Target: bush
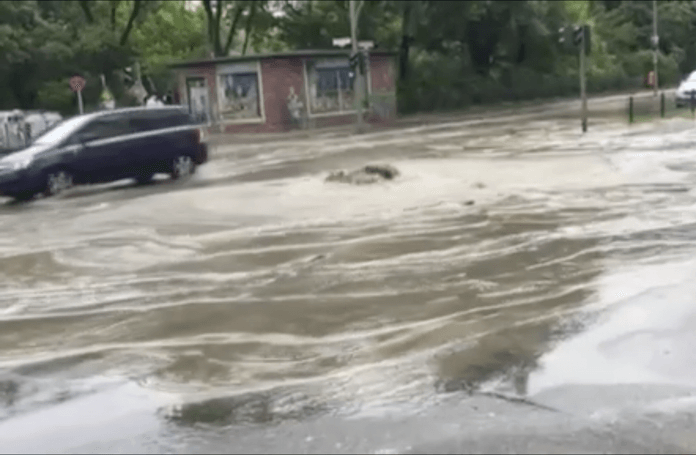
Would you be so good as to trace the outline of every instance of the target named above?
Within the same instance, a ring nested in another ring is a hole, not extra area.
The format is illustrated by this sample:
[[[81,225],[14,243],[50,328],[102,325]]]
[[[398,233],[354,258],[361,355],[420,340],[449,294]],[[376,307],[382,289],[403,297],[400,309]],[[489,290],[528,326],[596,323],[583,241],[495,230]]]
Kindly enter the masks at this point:
[[[52,111],[58,111],[64,116],[68,116],[74,114],[77,110],[77,105],[76,96],[69,88],[69,78],[61,80],[47,82],[38,90],[36,103],[40,108]]]
[[[642,50],[637,52],[621,56],[621,65],[627,75],[633,77],[642,79],[654,68],[653,57],[653,52],[650,50]],[[660,80],[659,82],[661,86],[673,84],[679,82],[679,65],[675,56],[659,54],[658,61],[658,71]]]
[[[397,94],[397,106],[400,113],[422,112],[463,108],[473,105],[482,105],[508,101],[520,101],[556,97],[579,97],[579,78],[576,67],[569,66],[564,74],[545,74],[526,67],[515,67],[499,70],[500,78],[475,74],[464,65],[461,58],[448,58],[442,55],[415,51],[408,81],[398,83]],[[644,78],[653,67],[651,51],[641,51],[625,55],[608,70],[587,75],[587,90],[589,94],[640,88],[644,87]],[[678,81],[679,69],[676,59],[671,56],[661,55],[659,60],[660,86],[666,86]]]

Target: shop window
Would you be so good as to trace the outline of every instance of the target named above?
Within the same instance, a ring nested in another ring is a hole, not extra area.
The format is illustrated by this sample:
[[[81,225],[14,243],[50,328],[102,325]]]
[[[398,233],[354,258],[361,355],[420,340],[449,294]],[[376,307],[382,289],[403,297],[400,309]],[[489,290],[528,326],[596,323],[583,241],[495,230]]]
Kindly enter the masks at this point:
[[[307,72],[309,81],[310,107],[312,114],[348,112],[355,110],[354,99],[355,101],[354,91],[355,75],[349,66],[346,58],[344,62],[332,62],[328,64],[320,62],[307,62]]]
[[[223,120],[229,120],[261,118],[260,100],[259,92],[258,75],[255,71],[246,73],[232,73],[220,74],[218,83],[220,115]]]

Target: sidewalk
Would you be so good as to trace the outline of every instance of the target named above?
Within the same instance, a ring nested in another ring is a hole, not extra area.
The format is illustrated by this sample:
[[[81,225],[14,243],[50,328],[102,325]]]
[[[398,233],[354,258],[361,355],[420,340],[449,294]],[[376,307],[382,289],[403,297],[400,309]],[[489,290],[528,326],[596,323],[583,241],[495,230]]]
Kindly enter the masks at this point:
[[[470,120],[482,120],[487,116],[492,119],[503,116],[527,113],[531,114],[542,113],[549,108],[556,108],[565,104],[570,108],[575,104],[580,104],[580,100],[576,98],[550,98],[550,99],[515,102],[507,102],[491,105],[484,105],[472,106],[464,110],[410,114],[398,118],[389,123],[378,125],[372,124],[366,125],[366,133],[429,125],[448,122],[454,122]],[[210,134],[207,139],[211,147],[216,147],[226,145],[274,142],[289,140],[306,139],[316,137],[335,137],[348,136],[353,135],[355,126],[351,124],[338,126],[301,130],[292,130],[287,132],[271,133]],[[637,98],[647,98],[653,96],[653,92],[649,90],[636,91],[632,90],[609,95],[596,95],[587,97],[590,103],[603,103],[626,99],[630,96]],[[662,90],[669,95],[675,90],[672,89]]]

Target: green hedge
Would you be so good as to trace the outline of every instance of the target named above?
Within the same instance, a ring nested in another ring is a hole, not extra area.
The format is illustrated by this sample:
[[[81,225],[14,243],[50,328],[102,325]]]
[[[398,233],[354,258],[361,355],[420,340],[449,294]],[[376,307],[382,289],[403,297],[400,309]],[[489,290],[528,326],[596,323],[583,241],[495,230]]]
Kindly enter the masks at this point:
[[[524,67],[510,68],[502,72],[496,77],[468,73],[462,70],[463,66],[460,59],[428,54],[420,52],[413,57],[409,79],[399,83],[397,91],[397,103],[399,113],[408,113],[460,109],[475,105],[549,98],[579,96],[579,79],[576,69],[571,68],[566,75],[543,74]],[[652,68],[652,51],[640,51],[624,57],[613,70],[602,74],[589,74],[587,78],[587,89],[590,94],[645,88],[645,77]],[[678,63],[669,56],[659,56],[660,86],[672,85],[679,80]]]
[[[400,113],[424,112],[442,110],[460,109],[470,106],[548,98],[579,96],[579,81],[577,76],[556,76],[544,74],[535,74],[524,71],[514,76],[510,85],[506,86],[489,78],[479,76],[463,78],[456,83],[448,84],[431,83],[421,80],[414,80],[399,84],[397,92],[398,109]],[[587,77],[587,93],[595,93],[644,88],[643,77],[630,77],[622,74],[606,77]]]

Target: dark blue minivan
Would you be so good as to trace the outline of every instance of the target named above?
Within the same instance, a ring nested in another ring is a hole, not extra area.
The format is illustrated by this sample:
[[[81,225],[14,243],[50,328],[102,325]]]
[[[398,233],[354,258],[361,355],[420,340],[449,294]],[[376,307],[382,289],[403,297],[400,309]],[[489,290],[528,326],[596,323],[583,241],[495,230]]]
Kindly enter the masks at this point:
[[[174,179],[184,178],[194,173],[196,166],[208,162],[208,145],[201,141],[201,125],[194,121],[185,108],[178,105],[153,108],[129,108],[96,112],[67,119],[34,139],[30,146],[0,159],[0,195],[19,200],[29,200],[38,194],[53,196],[75,185],[84,184],[105,183],[128,178],[133,178],[142,183],[149,182],[156,173],[167,173]]]

